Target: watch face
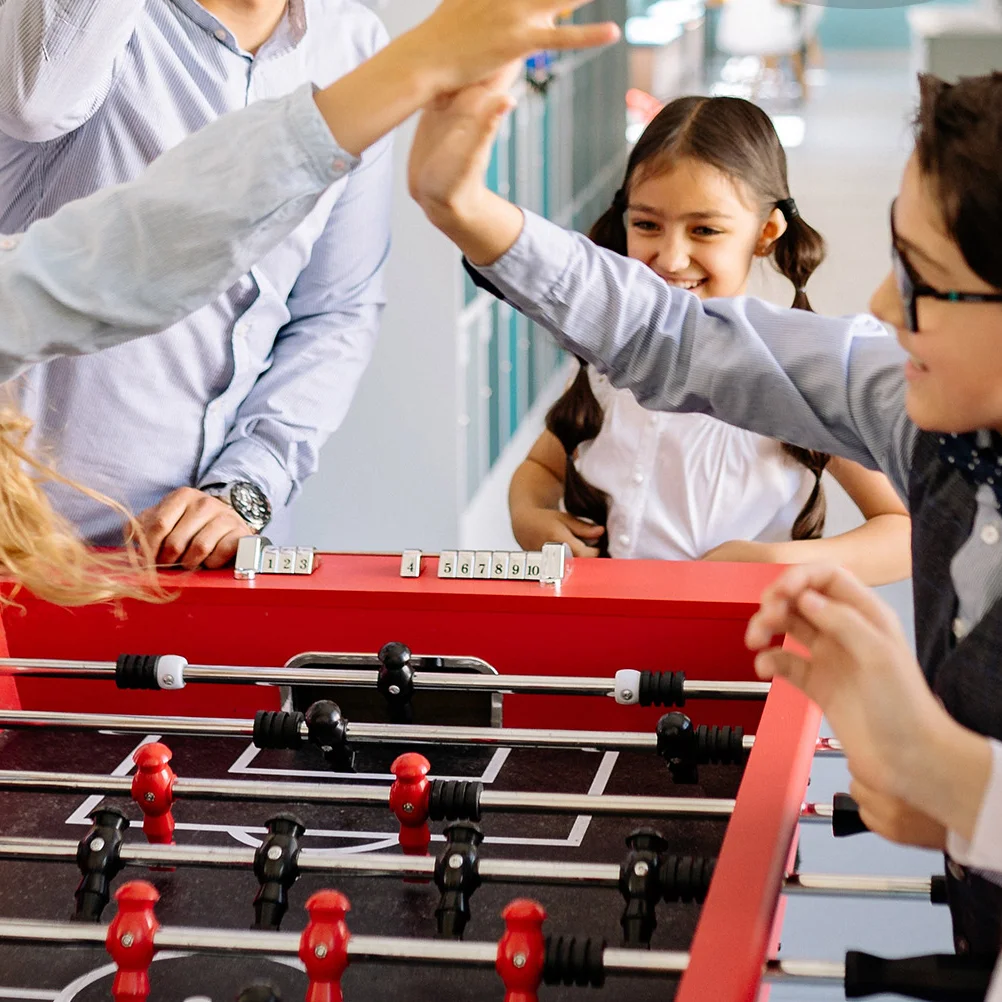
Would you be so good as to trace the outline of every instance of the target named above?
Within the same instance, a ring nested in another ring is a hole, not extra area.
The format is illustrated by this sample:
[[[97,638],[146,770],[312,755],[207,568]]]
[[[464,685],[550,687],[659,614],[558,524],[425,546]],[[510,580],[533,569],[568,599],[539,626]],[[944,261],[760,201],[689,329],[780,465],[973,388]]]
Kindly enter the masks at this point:
[[[255,531],[259,531],[269,522],[272,513],[270,503],[262,491],[254,484],[247,482],[237,482],[232,485],[230,492],[230,501],[233,508]]]

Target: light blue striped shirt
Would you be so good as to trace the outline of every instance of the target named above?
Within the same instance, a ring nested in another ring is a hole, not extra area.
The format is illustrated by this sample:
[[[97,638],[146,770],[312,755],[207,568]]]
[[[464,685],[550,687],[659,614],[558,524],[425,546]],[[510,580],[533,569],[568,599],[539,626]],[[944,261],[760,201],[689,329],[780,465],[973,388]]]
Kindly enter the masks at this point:
[[[160,334],[87,357],[69,357],[36,366],[22,377],[19,400],[63,472],[123,501],[136,512],[150,506],[178,486],[247,479],[261,484],[279,513],[316,468],[320,446],[341,422],[371,355],[384,299],[382,269],[388,250],[392,157],[387,139],[366,153],[361,166],[328,190],[301,224],[220,297]],[[306,82],[322,87],[362,62],[386,41],[377,17],[355,0],[292,0],[276,31],[254,56],[241,50],[229,30],[192,0],[5,0],[0,5],[0,231],[21,231],[71,200],[136,176],[155,158],[220,115],[264,98],[283,96]],[[114,543],[121,529],[110,511],[56,485],[51,492],[57,507],[94,543]],[[227,159],[251,155],[234,142],[227,149]],[[164,249],[153,244],[146,250],[152,266]]]
[[[311,214],[329,187],[343,178],[360,163],[337,145],[313,100],[312,89],[306,85],[285,98],[264,101],[218,120],[163,155],[135,181],[108,188],[64,207],[23,234],[0,236],[0,381],[10,380],[35,363],[60,356],[89,354],[153,334],[184,318],[230,287],[256,260],[273,249]],[[228,144],[236,144],[246,155],[234,159]]]

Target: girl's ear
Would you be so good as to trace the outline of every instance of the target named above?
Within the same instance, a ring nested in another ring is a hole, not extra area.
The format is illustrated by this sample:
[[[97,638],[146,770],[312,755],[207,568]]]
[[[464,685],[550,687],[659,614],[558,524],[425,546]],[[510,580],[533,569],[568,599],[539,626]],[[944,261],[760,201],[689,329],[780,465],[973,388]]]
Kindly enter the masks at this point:
[[[787,222],[785,216],[778,208],[774,208],[762,226],[755,250],[755,256],[766,257],[771,253],[776,242],[787,231]]]

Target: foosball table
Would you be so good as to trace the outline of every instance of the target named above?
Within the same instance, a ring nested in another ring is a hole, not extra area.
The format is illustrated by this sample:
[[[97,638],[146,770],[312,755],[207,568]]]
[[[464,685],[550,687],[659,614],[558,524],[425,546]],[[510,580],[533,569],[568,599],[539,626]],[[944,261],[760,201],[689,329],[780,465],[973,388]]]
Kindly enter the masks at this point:
[[[942,896],[938,882],[798,874],[794,857],[799,821],[831,825],[839,835],[863,830],[850,800],[804,804],[813,756],[839,753],[835,743],[818,739],[818,709],[787,685],[758,683],[743,643],[745,624],[777,567],[581,560],[558,588],[526,580],[457,580],[426,572],[401,579],[399,556],[331,554],[311,574],[235,579],[231,571],[166,576],[173,602],[65,610],[22,595],[4,617],[8,652],[0,671],[0,998],[25,1000],[200,999],[438,1002],[445,994],[460,999],[734,1002],[764,997],[770,983],[843,984],[851,997],[897,988],[925,998],[976,998],[988,979],[976,971],[960,986],[949,957],[891,963],[857,953],[841,964],[776,959],[785,893]]]

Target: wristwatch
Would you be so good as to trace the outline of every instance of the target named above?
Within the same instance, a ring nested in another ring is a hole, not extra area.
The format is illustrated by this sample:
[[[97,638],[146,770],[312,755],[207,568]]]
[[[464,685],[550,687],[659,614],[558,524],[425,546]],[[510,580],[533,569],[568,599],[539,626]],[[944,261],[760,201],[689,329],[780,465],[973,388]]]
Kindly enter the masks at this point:
[[[218,498],[228,504],[248,525],[256,533],[261,531],[270,521],[272,514],[272,507],[266,495],[257,485],[247,481],[237,481],[227,484],[210,484],[199,488],[205,493]]]

